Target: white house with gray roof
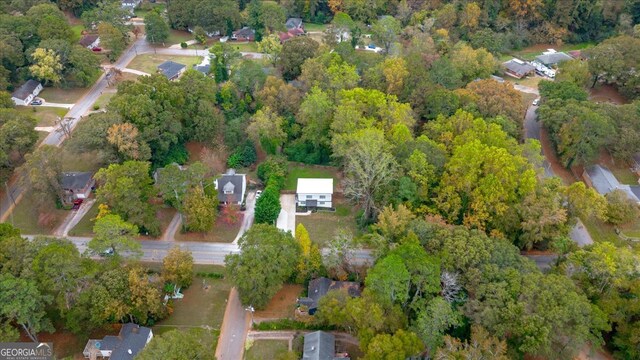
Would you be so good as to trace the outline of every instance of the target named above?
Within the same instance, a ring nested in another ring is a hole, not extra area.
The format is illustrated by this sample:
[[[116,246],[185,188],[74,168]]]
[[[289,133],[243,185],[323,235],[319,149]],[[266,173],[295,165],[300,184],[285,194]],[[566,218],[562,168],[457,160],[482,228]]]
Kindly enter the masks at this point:
[[[640,186],[634,184],[633,186],[620,183],[612,172],[606,167],[599,165],[595,165],[585,169],[583,176],[585,183],[595,189],[597,192],[603,196],[613,191],[618,190],[623,191],[629,199],[637,203],[640,203]]]
[[[297,184],[296,196],[297,206],[305,207],[332,208],[333,184],[333,179],[329,178],[299,178]]]
[[[16,105],[20,105],[25,106],[30,104],[43,89],[42,84],[36,80],[30,79],[13,92],[11,96],[13,101]]]
[[[246,174],[236,174],[234,169],[229,169],[226,174],[222,175],[220,178],[215,180],[215,187],[218,192],[218,198],[221,204],[234,204],[241,205],[244,199],[246,188]]]

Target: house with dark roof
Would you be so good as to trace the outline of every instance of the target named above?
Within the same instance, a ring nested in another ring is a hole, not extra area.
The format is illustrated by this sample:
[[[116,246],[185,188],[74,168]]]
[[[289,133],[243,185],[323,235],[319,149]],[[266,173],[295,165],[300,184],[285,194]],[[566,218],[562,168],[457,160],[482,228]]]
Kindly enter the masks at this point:
[[[622,191],[626,194],[628,198],[636,203],[640,203],[640,186],[634,184],[633,186],[620,183],[612,172],[606,167],[599,165],[595,165],[585,169],[582,176],[585,183],[596,190],[600,194],[603,196],[613,191],[618,190]]]
[[[200,72],[205,75],[209,75],[211,67],[210,64],[206,64],[208,65],[198,65],[194,66],[194,70]]]
[[[335,281],[325,277],[321,277],[310,281],[308,287],[307,297],[298,299],[298,304],[301,306],[305,306],[309,315],[314,315],[317,310],[319,300],[331,290],[337,290],[346,292],[350,297],[359,297],[361,293],[361,288],[360,283],[356,282],[340,281]]]
[[[93,178],[93,173],[89,172],[66,172],[61,175],[61,185],[63,192],[63,203],[68,204],[72,204],[75,200],[82,199],[86,199],[89,197],[92,190],[95,185],[95,181]]]
[[[232,33],[231,40],[238,41],[254,41],[255,39],[255,30],[252,29],[248,27],[244,27],[241,29],[237,30]]]
[[[545,52],[543,54],[536,57],[536,61],[550,68],[556,66],[560,63],[566,61],[572,60],[574,58],[566,53],[562,52],[558,52],[553,49],[549,49]]]
[[[25,106],[30,104],[43,89],[42,84],[36,80],[30,79],[22,85],[12,93],[12,99],[15,104]]]
[[[218,192],[218,198],[221,204],[234,204],[241,205],[244,199],[246,188],[246,174],[236,174],[234,169],[229,169],[226,174],[222,175],[220,178],[215,180],[215,187]]]
[[[186,70],[186,65],[185,65],[171,61],[167,61],[157,66],[157,71],[161,73],[171,81],[178,79]]]
[[[513,59],[503,63],[503,65],[506,74],[515,78],[520,79],[529,75],[533,75],[535,72],[535,67],[521,60],[513,58]]]
[[[285,27],[289,30],[296,29],[300,29],[304,30],[303,20],[300,18],[289,18],[286,20]]]
[[[335,360],[339,359],[344,360],[348,360],[349,358],[347,354],[336,354],[336,344],[335,337],[333,334],[322,331],[317,331],[304,335],[303,355],[302,360]]]
[[[94,35],[90,34],[88,35],[84,35],[79,42],[80,45],[84,47],[89,49],[93,49],[99,46],[100,42],[100,39],[98,35]]]
[[[115,360],[133,360],[138,353],[143,350],[153,337],[152,329],[131,323],[128,323],[123,325],[118,335],[114,336],[110,335],[106,336],[101,340],[96,340],[92,339],[88,341],[83,352],[85,358],[93,360],[99,357],[104,359]]]

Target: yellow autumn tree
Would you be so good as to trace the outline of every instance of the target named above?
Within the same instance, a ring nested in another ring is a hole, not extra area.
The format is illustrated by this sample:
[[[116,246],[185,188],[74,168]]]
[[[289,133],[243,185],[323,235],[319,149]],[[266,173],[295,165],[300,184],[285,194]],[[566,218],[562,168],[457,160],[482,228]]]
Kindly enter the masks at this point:
[[[385,59],[383,67],[383,74],[385,78],[387,86],[387,94],[399,95],[403,88],[405,79],[409,75],[409,71],[407,69],[406,63],[404,59],[399,57],[393,57]]]
[[[301,283],[320,270],[322,263],[322,259],[320,251],[317,245],[312,242],[308,232],[302,223],[301,223],[296,226],[295,236],[301,250],[301,255],[297,267],[298,271],[297,280]]]

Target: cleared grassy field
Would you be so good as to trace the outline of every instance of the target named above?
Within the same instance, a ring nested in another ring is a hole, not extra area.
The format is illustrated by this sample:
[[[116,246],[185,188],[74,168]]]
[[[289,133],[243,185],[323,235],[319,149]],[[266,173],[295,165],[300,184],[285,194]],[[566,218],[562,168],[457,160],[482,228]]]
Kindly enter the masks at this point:
[[[335,191],[337,184],[338,177],[337,176],[338,169],[334,167],[318,167],[303,165],[294,164],[290,164],[288,170],[289,172],[284,185],[284,190],[295,190],[297,186],[297,178],[334,178],[334,191]]]
[[[346,231],[356,235],[358,231],[355,215],[355,210],[348,205],[337,203],[335,212],[318,212],[303,216],[296,216],[296,225],[300,223],[304,225],[308,232],[312,241],[322,248],[330,240],[334,237],[341,231]]]
[[[308,32],[321,32],[325,31],[328,25],[329,24],[322,24],[308,23],[304,23],[304,29]]]
[[[68,109],[61,108],[47,107],[33,106],[35,107],[25,106],[17,106],[15,109],[19,112],[28,115],[32,116],[38,120],[37,126],[42,127],[53,126],[58,117],[63,117],[68,111]]]
[[[87,88],[77,88],[65,89],[59,88],[47,87],[37,96],[42,98],[49,102],[58,103],[72,104],[78,101],[88,90]]]
[[[178,231],[175,236],[175,240],[180,241],[214,242],[227,243],[231,243],[237,235],[242,222],[242,214],[235,224],[229,225],[225,224],[219,216],[212,230],[207,233],[183,233]]]
[[[67,215],[69,211],[53,208],[47,209],[41,213],[37,210],[36,203],[33,197],[27,193],[17,205],[7,220],[9,223],[13,222],[14,226],[20,229],[22,234],[31,235],[36,235],[40,234],[45,235],[51,234],[58,226]]]
[[[252,346],[245,352],[245,360],[255,360],[272,359],[276,359],[284,353],[288,352],[288,344],[286,341],[278,340],[259,340],[254,342],[253,342]]]
[[[133,69],[145,72],[153,75],[157,70],[157,66],[166,61],[172,61],[186,65],[189,70],[192,66],[198,64],[202,61],[202,57],[188,56],[177,56],[154,54],[143,54],[145,55],[140,55],[133,59],[127,67]]]

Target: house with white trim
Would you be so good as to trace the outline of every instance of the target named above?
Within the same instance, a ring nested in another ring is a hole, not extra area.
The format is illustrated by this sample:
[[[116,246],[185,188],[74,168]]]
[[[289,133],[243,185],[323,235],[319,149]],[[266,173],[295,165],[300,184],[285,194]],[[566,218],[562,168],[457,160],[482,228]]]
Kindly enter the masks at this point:
[[[333,184],[333,179],[329,178],[299,178],[297,183],[296,198],[297,206],[311,208],[332,208]]]

